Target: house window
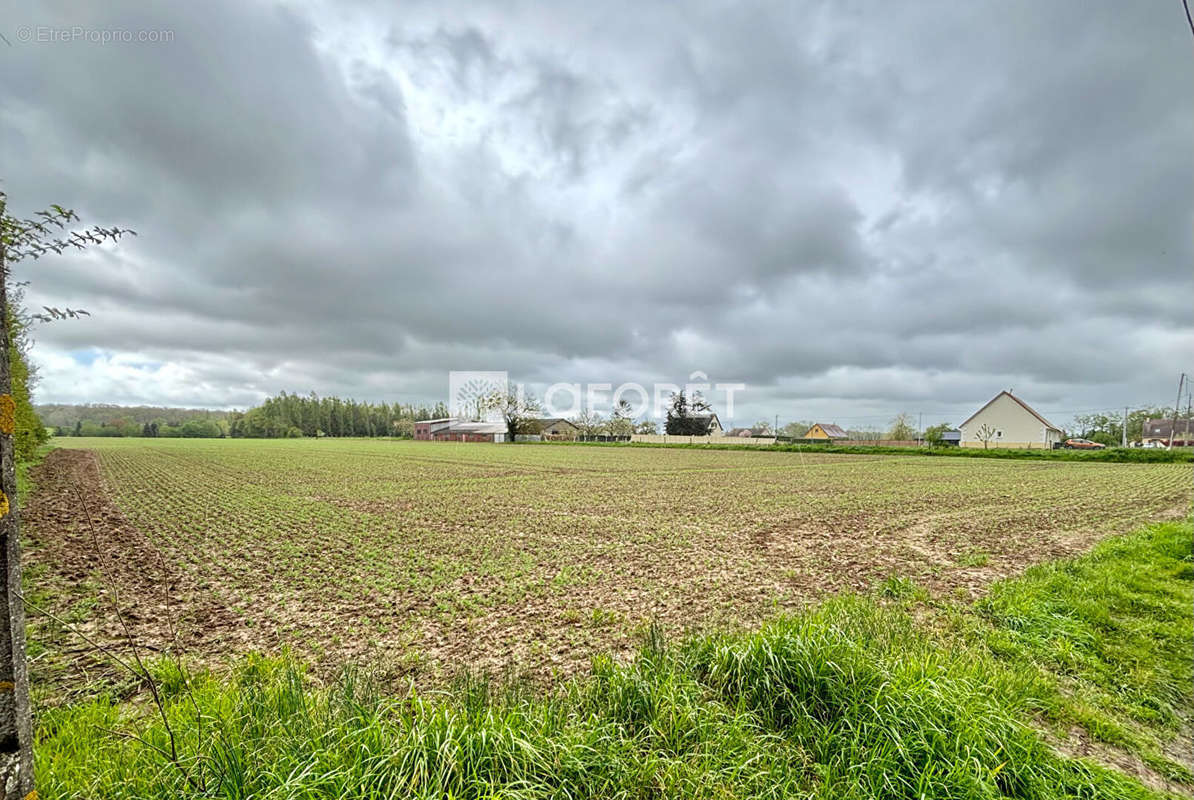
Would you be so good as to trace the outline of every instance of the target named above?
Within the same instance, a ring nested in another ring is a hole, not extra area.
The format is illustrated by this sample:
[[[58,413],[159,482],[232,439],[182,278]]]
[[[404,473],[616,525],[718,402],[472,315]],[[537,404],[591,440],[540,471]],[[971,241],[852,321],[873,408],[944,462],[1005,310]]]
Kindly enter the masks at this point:
[[[997,430],[995,434],[996,438],[1002,438],[1003,434],[1003,430]]]

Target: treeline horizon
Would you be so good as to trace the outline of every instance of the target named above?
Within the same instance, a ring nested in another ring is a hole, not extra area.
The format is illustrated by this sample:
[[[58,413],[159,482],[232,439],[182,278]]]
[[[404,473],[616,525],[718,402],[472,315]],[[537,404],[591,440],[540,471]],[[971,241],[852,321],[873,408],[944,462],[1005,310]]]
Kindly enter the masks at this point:
[[[315,392],[305,395],[282,392],[245,411],[152,406],[124,406],[116,404],[37,404],[32,407],[45,426],[60,436],[171,438],[263,438],[413,436],[414,421],[449,416],[443,402],[431,406],[397,403],[369,403],[333,396],[321,397]]]
[[[125,406],[116,404],[96,403],[92,404],[35,404],[33,408],[45,426],[61,436],[118,437],[150,436],[171,437],[216,438],[226,434],[227,426],[223,423],[231,412],[222,410],[139,405]]]
[[[305,396],[283,392],[244,412],[230,412],[228,420],[229,436],[248,438],[291,438],[324,436],[337,437],[363,437],[386,436],[413,437],[415,421],[449,416],[447,406],[441,402],[431,406],[397,403],[391,404],[362,402],[333,396],[320,398],[314,391]]]
[[[36,419],[58,436],[172,438],[261,438],[413,436],[414,421],[450,416],[443,402],[433,406],[360,402],[335,396],[321,397],[315,392],[305,395],[284,392],[244,411],[141,405],[131,406],[102,403],[76,404],[48,403],[32,404],[30,419],[17,427],[29,434],[21,439],[30,454],[44,438]],[[1078,415],[1073,427],[1078,435],[1109,445],[1118,445],[1122,434],[1122,417],[1108,414]],[[1190,410],[1159,406],[1129,412],[1128,441],[1139,440],[1145,419],[1189,419],[1194,417]],[[776,430],[765,420],[755,423],[756,435],[777,435],[781,438],[800,438],[813,423],[809,421],[792,421]],[[861,429],[849,428],[846,433],[853,439],[912,438],[915,433]],[[20,356],[14,359],[14,375],[24,377]],[[587,420],[577,418],[576,422],[584,429]],[[907,429],[908,423],[893,426]],[[901,423],[901,414],[892,423]]]
[[[159,436],[181,435],[181,430],[188,423],[218,423],[233,412],[212,410],[208,408],[186,408],[174,406],[125,406],[103,402],[86,402],[80,405],[69,402],[39,402],[32,407],[45,426],[54,428],[56,436],[146,436],[146,425],[158,425]],[[191,425],[192,436],[201,430]]]

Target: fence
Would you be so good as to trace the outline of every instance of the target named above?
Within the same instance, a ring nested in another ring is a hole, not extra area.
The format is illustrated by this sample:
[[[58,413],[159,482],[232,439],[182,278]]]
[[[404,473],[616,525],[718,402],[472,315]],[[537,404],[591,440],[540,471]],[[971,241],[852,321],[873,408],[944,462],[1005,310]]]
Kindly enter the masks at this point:
[[[662,444],[696,444],[764,446],[770,446],[778,443],[817,446],[864,446],[887,447],[920,447],[922,443],[915,440],[841,440],[786,438],[781,441],[775,437],[700,436],[686,436],[659,434],[634,434],[629,441]]]
[[[890,447],[917,447],[921,446],[921,442],[914,440],[836,440],[831,444],[845,446],[867,446]]]
[[[766,446],[775,444],[777,440],[773,437],[749,437],[705,436],[692,436],[657,434],[634,434],[628,438],[633,442],[664,444],[698,444],[753,445]]]

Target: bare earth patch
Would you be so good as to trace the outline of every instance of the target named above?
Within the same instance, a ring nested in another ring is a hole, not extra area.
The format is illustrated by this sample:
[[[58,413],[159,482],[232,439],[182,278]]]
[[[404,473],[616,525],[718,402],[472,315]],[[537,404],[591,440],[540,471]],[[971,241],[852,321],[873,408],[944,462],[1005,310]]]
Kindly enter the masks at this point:
[[[38,490],[20,511],[25,534],[31,545],[26,556],[26,597],[37,607],[30,609],[30,638],[49,637],[44,655],[33,654],[34,678],[50,676],[58,686],[77,688],[102,677],[124,678],[112,658],[132,659],[134,642],[143,657],[174,648],[194,652],[233,652],[237,647],[254,646],[235,618],[210,592],[201,589],[190,573],[164,555],[147,536],[132,526],[103,490],[95,455],[91,451],[56,449],[32,472]],[[38,672],[38,659],[53,661],[54,672]]]
[[[1194,795],[1194,787],[1168,779],[1144,763],[1140,756],[1095,739],[1082,726],[1073,726],[1065,740],[1056,743],[1056,749],[1065,756],[1084,758],[1112,767],[1123,773],[1132,777],[1151,789],[1189,797]],[[1194,768],[1194,730],[1187,726],[1165,749],[1165,755],[1174,761],[1188,768]]]

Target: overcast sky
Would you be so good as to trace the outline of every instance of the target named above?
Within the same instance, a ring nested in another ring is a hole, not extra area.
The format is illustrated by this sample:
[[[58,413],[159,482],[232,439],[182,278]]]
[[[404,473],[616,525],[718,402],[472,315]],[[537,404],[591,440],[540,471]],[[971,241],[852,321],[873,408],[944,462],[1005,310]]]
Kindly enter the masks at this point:
[[[1194,369],[1194,44],[1179,2],[702,3],[358,3],[333,6],[225,1],[196,3],[40,3],[9,10],[0,23],[0,177],[15,214],[61,202],[89,223],[134,227],[140,236],[89,254],[21,264],[31,304],[84,306],[94,316],[37,329],[38,401],[244,407],[281,390],[409,402],[446,400],[448,370],[506,370],[519,381],[683,382],[697,369],[714,381],[743,382],[733,421],[746,425],[761,417],[883,424],[901,409],[955,423],[1007,387],[1061,424],[1078,410],[1173,402],[1179,371]],[[129,31],[134,41],[95,43],[96,31]]]

